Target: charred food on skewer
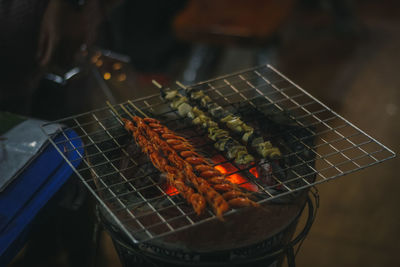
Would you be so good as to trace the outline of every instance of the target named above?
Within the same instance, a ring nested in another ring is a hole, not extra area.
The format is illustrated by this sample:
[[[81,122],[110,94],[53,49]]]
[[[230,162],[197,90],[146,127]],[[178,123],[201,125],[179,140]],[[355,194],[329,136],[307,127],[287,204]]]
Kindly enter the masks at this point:
[[[257,134],[252,127],[243,122],[240,117],[236,116],[230,112],[226,110],[221,106],[216,103],[207,95],[202,90],[198,91],[194,91],[188,90],[189,99],[198,103],[212,115],[213,117],[226,125],[226,127],[237,133],[241,135],[241,138],[243,142],[253,147],[262,158],[276,159],[281,157],[281,153],[279,148],[273,146],[270,141],[266,140],[260,135]]]
[[[218,123],[214,121],[211,117],[207,116],[205,112],[198,108],[189,104],[188,99],[180,94],[179,94],[177,90],[166,90],[163,95],[165,100],[169,101],[171,108],[177,110],[179,115],[183,117],[187,117],[191,119],[193,124],[201,127],[208,130],[208,136],[211,140],[215,141],[214,147],[220,151],[226,152],[229,159],[233,159],[237,164],[248,164],[254,161],[254,157],[248,153],[247,148],[235,140],[230,136],[228,131],[219,128]]]
[[[191,145],[189,141],[184,138],[179,136],[166,127],[160,124],[153,123],[151,127],[158,128],[163,128],[163,132],[167,133],[169,135],[163,134],[162,138],[167,141],[169,140],[164,137],[174,138],[174,140],[180,140],[185,147],[186,147],[186,151],[181,151],[180,154],[183,159],[187,162],[191,164],[193,168],[201,178],[205,179],[216,191],[230,192],[239,196],[240,194],[240,198],[245,198],[245,200],[242,199],[240,206],[237,206],[233,203],[239,203],[234,201],[233,202],[232,207],[243,207],[247,202],[247,206],[257,206],[258,204],[247,198],[243,192],[243,189],[236,185],[232,183],[224,177],[222,173],[211,165],[210,161],[195,152],[195,148]],[[229,201],[234,198],[230,198],[225,200]],[[223,190],[219,190],[219,188],[223,188]],[[146,118],[143,120],[146,121]]]
[[[216,215],[221,219],[223,214],[228,211],[230,207],[258,206],[258,204],[249,199],[246,194],[237,186],[225,179],[219,171],[212,167],[209,161],[195,152],[189,141],[173,132],[159,122],[151,118],[132,117],[134,122],[123,118],[125,127],[128,131],[132,132],[136,142],[141,146],[143,152],[147,154],[155,167],[161,171],[167,173],[168,182],[177,189],[180,194],[192,205],[197,214],[201,214],[205,210],[205,201],[212,207]],[[232,192],[229,194],[221,195],[219,192]],[[178,146],[183,149],[175,149]]]

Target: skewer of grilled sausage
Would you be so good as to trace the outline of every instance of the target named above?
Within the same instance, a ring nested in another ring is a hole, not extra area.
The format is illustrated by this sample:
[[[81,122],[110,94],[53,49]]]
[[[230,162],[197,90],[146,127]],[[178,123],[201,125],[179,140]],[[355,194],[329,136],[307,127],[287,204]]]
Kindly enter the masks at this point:
[[[225,179],[221,173],[218,170],[211,166],[209,164],[205,159],[196,153],[198,157],[193,157],[194,149],[191,145],[190,142],[185,139],[180,138],[182,141],[181,147],[185,147],[186,150],[180,152],[183,157],[190,163],[192,164],[197,171],[199,171],[201,167],[199,168],[196,166],[201,166],[204,171],[200,172],[200,176],[208,180],[212,184],[213,188],[219,191],[225,192],[230,191],[240,192],[241,189],[236,185],[231,183],[229,180]],[[153,119],[149,119],[145,118],[144,121],[148,123],[154,129],[161,129],[160,131],[164,133],[161,137],[170,137],[178,136],[170,130]],[[256,204],[249,199],[248,200],[248,206],[253,206]],[[168,136],[165,136],[165,132],[169,134]]]
[[[224,178],[222,174],[216,169],[212,166],[202,157],[194,151],[194,147],[185,138],[179,137],[182,142],[181,146],[188,150],[179,150],[182,157],[190,163],[192,164],[196,171],[200,172],[200,177],[207,179],[217,191],[228,192],[226,191],[240,192],[241,189],[236,185],[232,183],[228,180]],[[164,133],[161,137],[176,138],[177,135],[154,119],[149,119],[145,118],[144,121],[146,122],[155,129],[159,129],[159,131]],[[249,206],[255,203],[249,201]],[[168,132],[168,135],[164,134]]]
[[[136,141],[142,148],[143,152],[147,154],[155,167],[161,171],[167,172],[167,178],[169,183],[176,188],[179,193],[191,204],[196,214],[200,215],[204,211],[205,207],[205,201],[204,197],[200,194],[195,192],[191,187],[186,185],[183,178],[178,169],[168,165],[165,158],[161,156],[159,152],[155,149],[151,142],[144,136],[137,129],[130,120],[123,119],[125,127],[128,131],[132,132],[134,137]]]
[[[179,169],[181,173],[183,173],[188,180],[207,201],[214,211],[219,218],[222,219],[222,215],[229,210],[229,205],[221,195],[211,187],[207,181],[203,178],[196,176],[191,165],[177,154],[177,152],[169,145],[167,141],[162,139],[157,132],[153,131],[152,127],[150,127],[150,123],[154,127],[155,122],[151,122],[148,124],[144,123],[144,120],[139,117],[135,117],[133,118],[136,123],[138,128],[148,136],[154,146],[158,147],[163,153],[167,158],[169,162],[173,163],[175,167]]]
[[[205,158],[194,152],[195,148],[191,145],[189,141],[181,137],[179,139],[186,148],[188,150],[180,151],[180,156],[185,159],[185,161],[192,165],[192,166],[199,174],[199,176],[205,179],[212,184],[213,189],[218,191],[225,192],[225,196],[227,201],[231,201],[231,207],[239,207],[248,206],[257,206],[258,204],[249,199],[246,194],[241,191],[240,187],[232,183],[223,176],[223,174],[212,166],[210,164]],[[175,138],[171,140],[179,140],[174,136],[178,136],[166,127],[159,123],[155,123],[154,119],[148,120],[145,118],[144,120],[150,127],[160,129],[161,127],[164,134],[160,136],[163,137]],[[232,201],[235,198],[240,198],[240,200]],[[166,142],[167,142],[172,139],[167,139]],[[168,132],[168,136],[164,135]]]

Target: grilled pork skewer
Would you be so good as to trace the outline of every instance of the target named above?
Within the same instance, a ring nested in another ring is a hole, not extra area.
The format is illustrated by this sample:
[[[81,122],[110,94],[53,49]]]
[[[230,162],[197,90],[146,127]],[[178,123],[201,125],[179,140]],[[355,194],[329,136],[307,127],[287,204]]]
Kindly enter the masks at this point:
[[[207,180],[216,191],[225,192],[222,196],[228,203],[232,207],[255,206],[259,205],[248,198],[249,194],[242,192],[241,188],[227,180],[220,171],[216,169],[203,157],[196,153],[194,148],[189,141],[184,138],[177,135],[166,127],[160,124],[157,120],[150,118],[142,119],[151,127],[153,131],[162,132],[161,137],[166,142],[175,144],[175,147],[184,147],[185,149],[179,152],[180,156],[185,159],[185,162],[191,164],[192,168],[198,172],[199,176]]]
[[[234,159],[235,163],[240,164],[248,164],[254,161],[254,157],[248,153],[246,147],[242,145],[231,137],[230,137],[228,132],[218,127],[218,123],[214,121],[209,117],[201,110],[195,107],[194,108],[188,103],[188,99],[180,94],[179,94],[177,90],[167,91],[165,95],[164,94],[164,99],[171,102],[170,107],[177,110],[179,115],[183,117],[187,117],[191,119],[193,124],[198,125],[208,130],[208,136],[211,140],[215,141],[214,147],[221,151],[226,152],[227,159]]]

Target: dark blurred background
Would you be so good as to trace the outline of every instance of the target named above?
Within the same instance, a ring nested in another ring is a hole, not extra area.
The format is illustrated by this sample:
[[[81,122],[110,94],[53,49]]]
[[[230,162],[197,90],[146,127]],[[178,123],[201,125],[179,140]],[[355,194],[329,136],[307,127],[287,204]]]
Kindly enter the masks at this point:
[[[0,0],[0,91],[0,110],[48,120],[53,120],[104,106],[106,99],[114,103],[157,92],[150,80],[155,79],[166,86],[177,80],[189,84],[257,65],[269,63],[349,120],[368,133],[396,151],[400,146],[400,118],[399,114],[400,96],[400,4],[393,0],[323,0],[245,1],[233,0],[207,1],[157,0],[139,1],[87,0],[32,0],[20,1]],[[400,214],[397,206],[400,202],[398,171],[399,159],[391,161],[320,186],[321,204],[317,218],[296,259],[298,266],[399,266],[400,260],[397,254],[400,248]],[[57,200],[41,214],[41,220],[31,240],[11,266],[87,266],[93,222],[88,214],[93,205],[88,197],[76,210],[64,206],[55,210],[63,215],[57,219],[48,214],[66,201],[61,191]],[[103,231],[100,240],[100,252],[96,259],[96,266],[121,266],[109,236]],[[43,238],[49,231],[56,234]]]

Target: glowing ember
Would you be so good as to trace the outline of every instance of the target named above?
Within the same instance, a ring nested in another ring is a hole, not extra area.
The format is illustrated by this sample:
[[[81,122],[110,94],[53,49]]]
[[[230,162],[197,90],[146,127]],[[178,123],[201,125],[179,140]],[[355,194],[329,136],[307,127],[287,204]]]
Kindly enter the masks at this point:
[[[238,174],[234,174],[227,177],[225,178],[228,180],[232,182],[232,183],[239,184],[239,186],[244,188],[250,191],[254,191],[254,192],[258,191],[258,187],[251,183],[250,183],[240,175]]]
[[[167,195],[172,196],[178,194],[178,192],[176,188],[172,186],[168,185],[167,186],[166,190],[165,188],[164,191]]]
[[[235,166],[230,163],[226,163],[215,166],[213,167],[223,174],[227,174],[226,179],[235,184],[238,184],[239,186],[244,188],[250,191],[254,191],[254,192],[258,191],[258,190],[257,186],[251,183],[244,177],[240,174],[236,173],[238,170]],[[178,192],[176,188],[170,185],[166,184],[165,187],[164,192],[170,196],[172,196],[178,194]],[[212,160],[216,163],[226,162],[226,159],[221,155],[217,155],[212,158]],[[251,174],[253,174],[256,178],[260,177],[256,169],[256,167],[254,167],[249,170]]]
[[[222,173],[223,174],[229,174],[237,171],[237,170],[232,164],[228,163],[226,164],[218,165],[214,167],[216,169]]]
[[[249,171],[254,177],[259,178],[259,175],[257,170],[256,167],[254,167],[249,170]]]
[[[246,189],[250,191],[258,191],[257,187],[253,184],[249,182],[241,175],[237,173],[236,173],[226,177],[226,179],[235,184],[237,184]],[[215,166],[215,169],[219,170],[222,174],[229,174],[237,171],[237,167],[236,169],[231,163],[227,163]],[[221,161],[220,158],[217,158],[217,161],[222,162],[226,160],[222,157],[223,156],[217,155],[223,159]],[[213,157],[214,162],[216,157]]]

